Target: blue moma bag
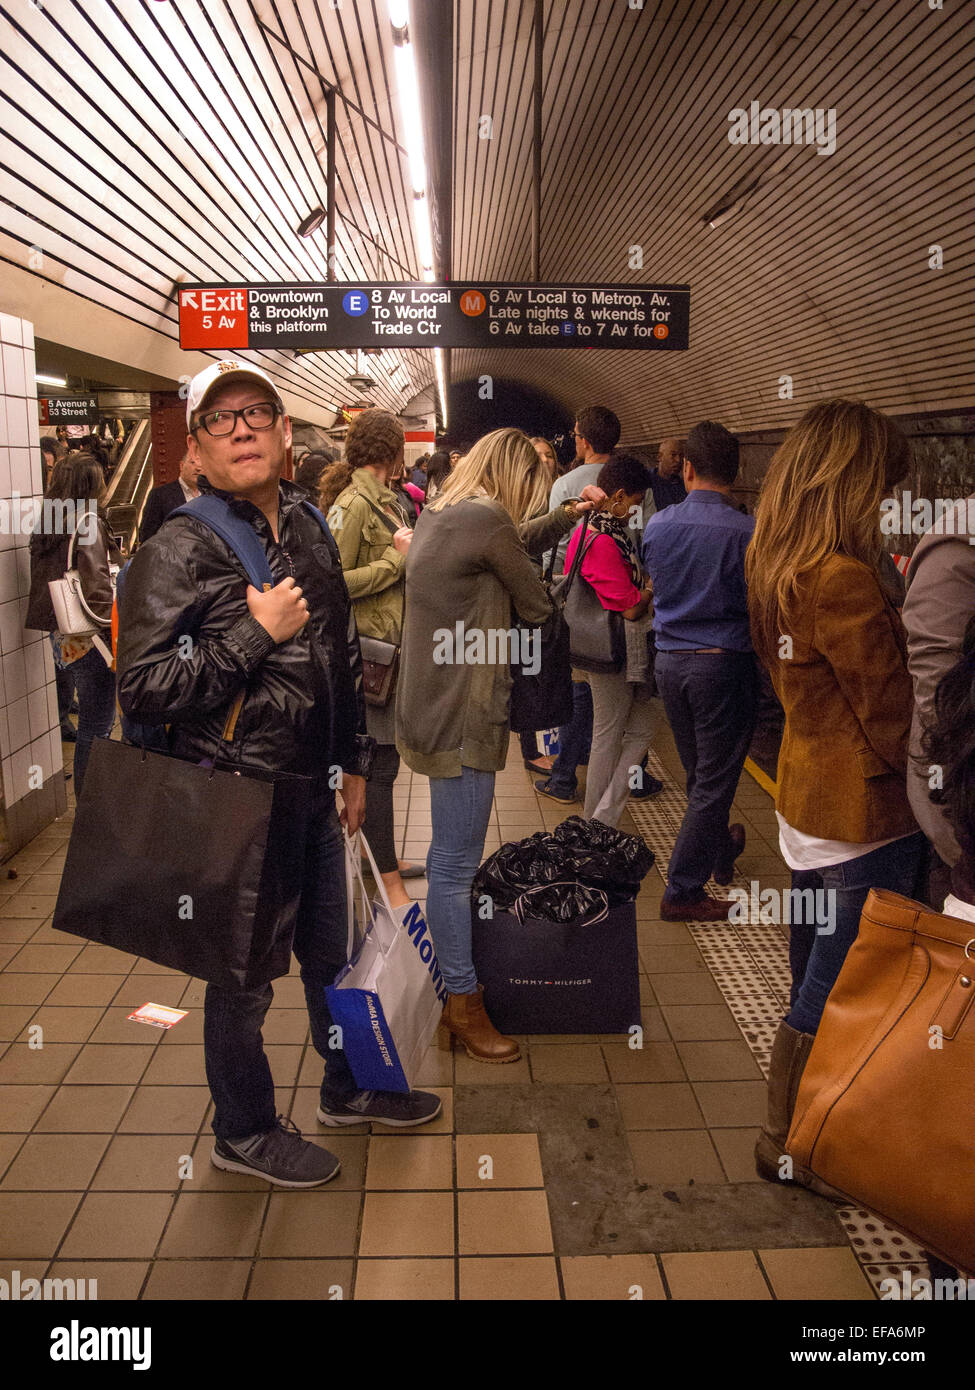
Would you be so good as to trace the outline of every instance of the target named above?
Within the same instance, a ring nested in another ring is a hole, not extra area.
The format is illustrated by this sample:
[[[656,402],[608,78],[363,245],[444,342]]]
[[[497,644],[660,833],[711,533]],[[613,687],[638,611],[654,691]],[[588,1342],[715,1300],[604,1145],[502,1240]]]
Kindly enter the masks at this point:
[[[368,845],[362,840],[379,892],[379,900],[371,903],[363,880],[358,837],[346,838],[346,860],[349,918],[348,963],[326,992],[331,1017],[342,1029],[342,1044],[357,1085],[362,1089],[410,1092],[439,1022],[447,994],[422,908],[417,902],[393,909]],[[358,948],[354,950],[356,897],[360,904],[365,931]]]

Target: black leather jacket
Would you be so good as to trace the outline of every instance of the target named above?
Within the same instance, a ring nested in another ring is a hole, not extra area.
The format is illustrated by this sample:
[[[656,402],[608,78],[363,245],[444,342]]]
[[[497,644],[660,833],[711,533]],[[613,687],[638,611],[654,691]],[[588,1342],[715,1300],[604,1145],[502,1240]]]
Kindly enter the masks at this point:
[[[292,575],[310,606],[310,620],[296,636],[278,645],[248,611],[246,571],[228,546],[207,526],[186,516],[171,516],[137,553],[125,573],[119,602],[118,691],[122,711],[141,724],[169,723],[171,752],[200,759],[217,755],[220,763],[324,777],[336,766],[349,774],[368,775],[373,744],[366,731],[358,634],[336,544],[301,503],[302,491],[283,479],[279,485],[279,542],[274,541],[267,519],[252,503],[218,492],[260,536],[275,584]],[[240,690],[246,692],[231,741],[221,739],[228,712]],[[217,492],[201,477],[200,492]]]

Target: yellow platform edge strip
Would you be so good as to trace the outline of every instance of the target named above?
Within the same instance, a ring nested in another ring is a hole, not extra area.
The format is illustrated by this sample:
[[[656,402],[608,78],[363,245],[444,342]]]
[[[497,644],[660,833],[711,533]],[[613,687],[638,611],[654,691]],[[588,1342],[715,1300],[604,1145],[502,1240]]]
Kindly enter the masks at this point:
[[[777,785],[756,765],[752,759],[749,757],[745,759],[744,768],[765,792],[774,799],[777,794]]]

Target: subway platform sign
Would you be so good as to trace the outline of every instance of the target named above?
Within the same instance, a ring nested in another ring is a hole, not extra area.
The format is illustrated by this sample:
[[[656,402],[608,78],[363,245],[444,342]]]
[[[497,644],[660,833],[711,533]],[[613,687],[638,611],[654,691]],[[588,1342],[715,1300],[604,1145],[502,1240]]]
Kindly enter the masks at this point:
[[[459,283],[444,285],[405,282],[361,283],[198,284],[182,286],[179,293],[180,346],[184,349],[280,348],[321,350],[403,346],[465,348],[514,347],[682,350],[688,348],[690,291],[687,285],[530,285],[499,283]]]

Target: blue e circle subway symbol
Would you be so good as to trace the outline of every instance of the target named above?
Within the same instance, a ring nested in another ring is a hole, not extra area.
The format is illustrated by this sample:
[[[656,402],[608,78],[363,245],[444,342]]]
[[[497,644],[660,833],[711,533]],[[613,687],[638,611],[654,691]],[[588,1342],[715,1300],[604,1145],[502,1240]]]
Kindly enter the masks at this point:
[[[368,309],[368,296],[360,290],[350,290],[343,297],[342,304],[345,311],[349,316],[358,317],[364,315]]]

